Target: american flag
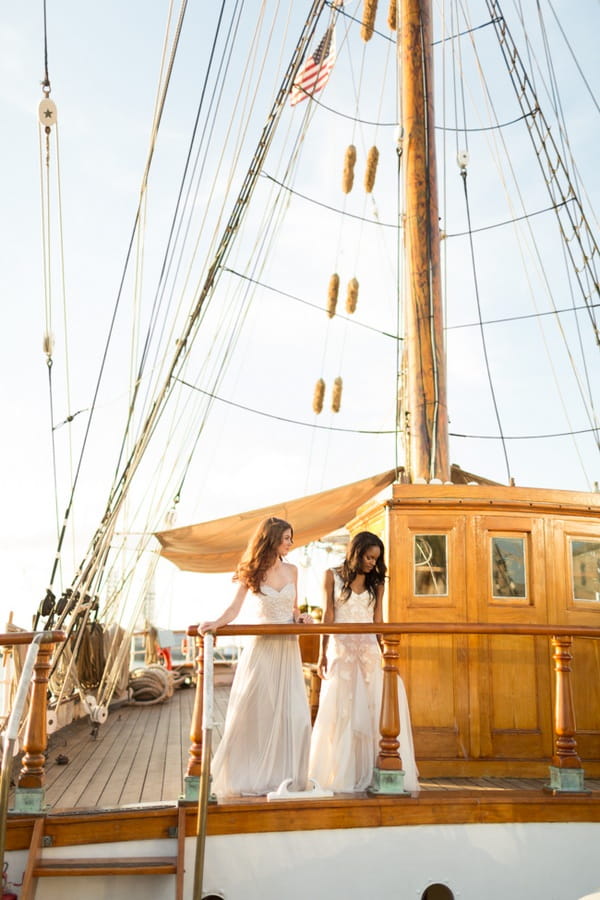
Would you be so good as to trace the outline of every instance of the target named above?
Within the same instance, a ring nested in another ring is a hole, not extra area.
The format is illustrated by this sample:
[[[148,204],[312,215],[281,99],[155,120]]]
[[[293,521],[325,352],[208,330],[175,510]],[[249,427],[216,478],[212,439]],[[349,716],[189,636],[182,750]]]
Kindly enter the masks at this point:
[[[290,94],[290,105],[293,106],[322,90],[325,86],[336,59],[335,32],[335,27],[332,22],[327,29],[316,49],[306,60],[298,73]]]

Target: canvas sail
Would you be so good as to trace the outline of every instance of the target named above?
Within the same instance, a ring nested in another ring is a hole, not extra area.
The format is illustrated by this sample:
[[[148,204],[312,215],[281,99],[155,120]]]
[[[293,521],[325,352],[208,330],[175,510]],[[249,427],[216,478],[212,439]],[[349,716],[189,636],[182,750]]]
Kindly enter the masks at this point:
[[[229,572],[234,570],[251,534],[261,520],[269,516],[278,516],[293,524],[295,545],[301,546],[318,539],[341,527],[353,517],[360,506],[393,482],[396,476],[396,468],[385,472],[356,482],[318,493],[203,523],[157,532],[156,536],[162,545],[161,554],[183,570],[207,573]]]

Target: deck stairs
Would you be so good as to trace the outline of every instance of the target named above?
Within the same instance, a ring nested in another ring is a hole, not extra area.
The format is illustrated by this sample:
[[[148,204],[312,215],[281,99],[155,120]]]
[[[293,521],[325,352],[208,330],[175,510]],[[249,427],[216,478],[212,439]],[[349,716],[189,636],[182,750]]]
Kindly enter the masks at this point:
[[[111,856],[44,858],[43,853],[45,816],[40,816],[34,824],[28,858],[20,894],[21,900],[35,900],[38,879],[45,877],[110,876],[147,875],[171,875],[175,876],[174,895],[175,900],[183,900],[184,876],[184,852],[186,831],[185,824],[185,808],[180,806],[178,813],[177,840],[177,853],[173,856],[137,856],[127,857]]]

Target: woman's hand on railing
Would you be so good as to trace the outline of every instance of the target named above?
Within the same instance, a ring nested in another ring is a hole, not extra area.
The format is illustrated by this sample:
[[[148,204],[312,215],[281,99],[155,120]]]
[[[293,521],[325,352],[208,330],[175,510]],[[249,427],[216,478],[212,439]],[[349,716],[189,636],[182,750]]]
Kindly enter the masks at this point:
[[[215,632],[218,626],[217,621],[206,621],[208,622],[199,623],[197,627],[199,634],[203,635],[208,632]]]
[[[317,673],[320,679],[327,679],[327,657],[325,654],[321,654],[318,659],[317,664]]]

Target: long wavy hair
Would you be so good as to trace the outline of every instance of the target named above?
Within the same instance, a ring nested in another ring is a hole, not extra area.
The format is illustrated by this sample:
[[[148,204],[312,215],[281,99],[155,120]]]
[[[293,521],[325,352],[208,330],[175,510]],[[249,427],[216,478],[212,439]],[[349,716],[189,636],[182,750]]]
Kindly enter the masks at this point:
[[[351,595],[351,585],[354,580],[362,571],[362,558],[369,548],[375,546],[380,549],[380,555],[375,565],[371,571],[365,574],[365,587],[369,592],[371,604],[375,604],[378,586],[384,583],[387,567],[384,561],[384,544],[378,536],[368,531],[364,531],[356,534],[347,548],[345,560],[337,570],[342,581],[342,590],[340,596],[341,602],[346,602]]]
[[[275,563],[278,557],[277,551],[280,546],[285,532],[290,529],[293,538],[293,528],[288,522],[282,519],[272,516],[261,522],[250,539],[237,567],[234,580],[242,583],[255,593],[259,591],[266,573]]]

